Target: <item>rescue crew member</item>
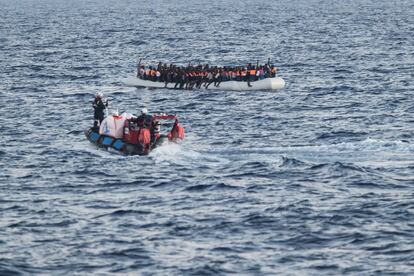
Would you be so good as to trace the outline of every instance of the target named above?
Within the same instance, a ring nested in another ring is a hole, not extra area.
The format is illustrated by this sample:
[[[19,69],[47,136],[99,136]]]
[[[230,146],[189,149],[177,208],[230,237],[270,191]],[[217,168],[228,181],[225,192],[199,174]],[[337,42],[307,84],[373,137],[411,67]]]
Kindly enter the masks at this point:
[[[108,105],[108,101],[103,102],[103,93],[99,92],[97,92],[94,101],[92,105],[94,109],[94,128],[96,128],[100,125],[104,118],[104,111]]]
[[[145,107],[141,109],[141,115],[139,116],[135,119],[132,120],[137,123],[138,127],[143,128],[150,128],[152,123],[152,116],[148,114],[148,111]]]

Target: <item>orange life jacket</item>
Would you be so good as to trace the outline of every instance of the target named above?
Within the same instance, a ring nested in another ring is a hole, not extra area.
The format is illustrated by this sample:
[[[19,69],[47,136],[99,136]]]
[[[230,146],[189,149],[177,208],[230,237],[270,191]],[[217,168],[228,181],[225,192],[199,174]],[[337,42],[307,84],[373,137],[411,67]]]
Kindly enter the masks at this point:
[[[255,69],[251,69],[250,71],[250,75],[253,76],[257,75],[256,74],[256,70]]]
[[[141,145],[146,145],[150,144],[151,139],[150,130],[146,128],[141,128],[138,135],[138,143],[143,144]]]

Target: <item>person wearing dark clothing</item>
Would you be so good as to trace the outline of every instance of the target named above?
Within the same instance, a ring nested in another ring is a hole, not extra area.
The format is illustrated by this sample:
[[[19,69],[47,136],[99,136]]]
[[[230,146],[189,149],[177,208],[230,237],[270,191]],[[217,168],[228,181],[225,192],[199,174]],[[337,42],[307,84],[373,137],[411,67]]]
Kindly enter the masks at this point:
[[[183,76],[181,70],[179,69],[177,69],[175,75],[175,84],[174,89],[176,89],[180,88]]]
[[[103,94],[101,93],[97,93],[92,106],[93,106],[94,110],[94,128],[96,128],[100,125],[104,118],[104,111],[108,105],[108,104],[107,100],[104,104],[103,98]]]
[[[222,78],[221,73],[222,75],[221,69],[220,69],[216,71],[214,77],[214,85],[215,87],[219,87],[220,84],[222,80]]]
[[[140,128],[150,128],[152,124],[152,117],[148,112],[147,108],[143,108],[141,111],[141,115],[139,116],[134,120]]]
[[[252,66],[250,62],[247,66],[246,77],[247,83],[249,87],[253,86],[250,84],[251,77],[251,74]]]

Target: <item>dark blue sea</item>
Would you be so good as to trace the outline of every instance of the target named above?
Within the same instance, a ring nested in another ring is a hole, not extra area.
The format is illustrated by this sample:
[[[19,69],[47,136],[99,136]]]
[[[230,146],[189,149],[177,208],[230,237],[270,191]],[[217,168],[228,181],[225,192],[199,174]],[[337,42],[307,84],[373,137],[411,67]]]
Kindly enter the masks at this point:
[[[410,0],[390,1],[359,0],[341,1],[316,0],[266,1],[231,0],[227,1],[61,0],[0,0],[0,275],[229,275],[414,275],[414,2]],[[139,57],[147,66],[163,62],[181,64],[244,65],[249,62],[266,62],[268,58],[279,68],[278,75],[286,81],[286,88],[275,92],[188,91],[136,89],[123,86],[120,80],[134,74]],[[103,92],[110,101],[110,108],[136,113],[144,106],[151,111],[177,114],[186,130],[186,138],[182,143],[165,145],[144,156],[126,157],[98,149],[88,142],[82,132],[93,124],[92,102],[96,92]]]

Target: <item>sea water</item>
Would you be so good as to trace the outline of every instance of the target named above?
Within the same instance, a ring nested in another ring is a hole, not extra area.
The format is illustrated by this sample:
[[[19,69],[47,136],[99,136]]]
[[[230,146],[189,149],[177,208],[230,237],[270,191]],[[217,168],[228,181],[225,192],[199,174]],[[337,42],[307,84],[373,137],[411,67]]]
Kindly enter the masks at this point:
[[[330,1],[326,0],[264,1],[231,0],[227,1],[126,1],[0,0],[0,275],[22,274],[81,275],[97,274],[174,275],[267,274],[271,275],[414,274],[414,101],[414,1]],[[273,92],[188,91],[135,89],[122,86],[120,79],[133,75],[140,57],[146,66],[163,62],[179,64],[242,65],[268,62],[268,58],[279,68],[278,75],[286,81],[285,89]],[[148,156],[125,157],[98,149],[88,142],[82,132],[93,124],[92,102],[96,92],[103,92],[110,102],[110,108],[137,113],[144,105],[150,112],[176,113],[187,132],[183,143],[166,145],[155,150]]]

